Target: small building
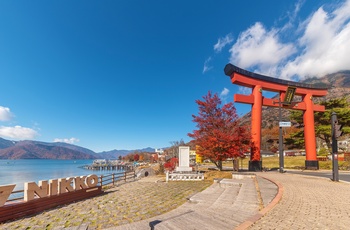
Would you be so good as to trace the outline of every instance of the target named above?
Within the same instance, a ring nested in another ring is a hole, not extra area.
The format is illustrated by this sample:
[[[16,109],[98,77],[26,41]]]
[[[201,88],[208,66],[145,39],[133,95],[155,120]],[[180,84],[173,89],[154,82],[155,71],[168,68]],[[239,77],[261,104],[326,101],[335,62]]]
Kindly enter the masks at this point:
[[[155,152],[159,155],[163,155],[164,151],[162,148],[158,148],[160,149],[155,149]]]
[[[196,161],[196,151],[194,150],[190,150],[189,153],[189,159],[191,163],[195,163]]]

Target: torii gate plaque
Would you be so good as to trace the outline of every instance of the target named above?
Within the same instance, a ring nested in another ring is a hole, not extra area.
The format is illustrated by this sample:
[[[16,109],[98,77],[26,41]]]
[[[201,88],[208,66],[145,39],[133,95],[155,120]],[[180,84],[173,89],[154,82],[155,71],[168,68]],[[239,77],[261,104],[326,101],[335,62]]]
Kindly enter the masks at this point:
[[[246,103],[252,105],[251,118],[251,133],[253,145],[251,149],[251,156],[249,164],[249,170],[252,171],[262,170],[262,164],[260,151],[261,149],[261,133],[262,111],[262,106],[270,106],[275,107],[282,106],[285,108],[303,111],[304,131],[304,135],[306,155],[305,168],[308,169],[319,169],[316,152],[316,142],[314,122],[314,112],[325,112],[325,106],[314,104],[312,100],[315,97],[321,97],[327,95],[327,88],[314,86],[314,85],[284,80],[253,73],[237,67],[231,64],[227,64],[224,70],[225,74],[231,78],[231,82],[238,85],[252,88],[252,94],[248,95],[234,94],[234,102]],[[297,103],[285,104],[280,105],[280,101],[284,101],[288,87],[292,87],[295,88],[295,95],[298,95],[302,97],[302,101]],[[276,100],[268,98],[262,97],[262,90],[278,92],[280,99]]]

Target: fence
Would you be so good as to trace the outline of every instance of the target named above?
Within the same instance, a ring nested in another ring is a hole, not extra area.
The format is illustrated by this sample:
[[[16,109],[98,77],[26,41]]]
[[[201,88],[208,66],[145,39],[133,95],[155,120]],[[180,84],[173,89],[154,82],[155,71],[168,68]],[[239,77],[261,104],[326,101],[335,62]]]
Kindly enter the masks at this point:
[[[136,176],[135,171],[130,171],[128,172],[124,172],[114,173],[107,175],[101,175],[99,178],[99,185],[103,187],[113,186],[119,183],[123,183],[122,182],[126,183],[126,182],[135,180]]]
[[[204,174],[200,173],[171,173],[167,172],[166,175],[166,181],[199,181],[204,180]]]

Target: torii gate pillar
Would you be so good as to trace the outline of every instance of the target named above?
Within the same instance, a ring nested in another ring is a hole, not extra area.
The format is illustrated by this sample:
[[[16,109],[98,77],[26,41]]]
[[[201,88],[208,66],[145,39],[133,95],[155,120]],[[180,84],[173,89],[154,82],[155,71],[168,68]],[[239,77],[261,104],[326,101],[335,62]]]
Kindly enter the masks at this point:
[[[224,70],[226,75],[231,77],[231,83],[247,87],[252,88],[252,95],[246,95],[234,94],[234,101],[253,105],[252,106],[251,135],[252,139],[251,156],[249,164],[249,170],[252,171],[262,170],[261,152],[261,132],[262,110],[262,106],[278,107],[280,106],[284,108],[303,111],[305,148],[306,153],[305,168],[308,169],[319,169],[316,151],[316,142],[314,122],[314,112],[325,112],[325,107],[320,105],[316,105],[312,102],[313,97],[321,97],[327,95],[327,88],[320,87],[308,84],[278,79],[250,72],[239,68],[231,64],[227,64]],[[289,86],[295,88],[295,95],[302,96],[302,102],[292,102],[286,93]],[[279,93],[279,100],[265,98],[261,95],[263,90]],[[281,104],[282,99],[289,102],[288,104]]]
[[[306,158],[305,165],[307,169],[315,169],[315,168],[319,169],[317,158],[316,147],[316,143],[314,123],[314,115],[313,104],[314,106],[312,99],[313,97],[311,93],[307,94],[303,97],[303,102],[305,103],[306,107],[306,108],[303,115],[304,129],[304,130],[305,151],[309,154],[306,154]]]
[[[262,94],[262,88],[260,85],[256,85],[252,90],[252,94],[254,99],[254,101],[252,105],[251,120],[251,135],[252,139],[251,156],[251,160],[249,164],[249,170],[251,171],[255,171],[255,169],[261,169],[262,167],[260,151],[261,149],[261,132],[262,110],[262,104],[263,99]]]

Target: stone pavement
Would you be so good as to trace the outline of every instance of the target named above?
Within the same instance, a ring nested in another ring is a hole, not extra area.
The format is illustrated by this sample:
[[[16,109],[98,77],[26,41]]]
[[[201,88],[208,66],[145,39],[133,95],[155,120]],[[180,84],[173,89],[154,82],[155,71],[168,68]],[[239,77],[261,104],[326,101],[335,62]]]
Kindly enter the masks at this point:
[[[278,183],[283,191],[283,194],[279,202],[275,207],[268,211],[266,215],[256,222],[250,229],[338,229],[350,229],[350,184],[343,182],[334,182],[329,179],[317,177],[292,174],[283,174],[275,172],[268,172],[266,173],[257,173],[258,176],[263,176]]]
[[[233,229],[239,226],[246,221],[251,219],[252,217],[261,216],[260,211],[271,202],[277,193],[277,186],[269,180],[249,175],[244,176],[236,175],[236,179],[222,179],[215,183],[205,190],[191,197],[188,202],[170,212],[142,221],[117,227],[109,228],[111,230],[124,230],[161,229],[205,229],[209,230],[226,229]]]
[[[334,182],[329,179],[317,177],[293,174],[283,174],[276,172],[258,172],[255,187],[250,183],[254,180],[245,179],[240,181],[236,180],[232,181],[226,180],[231,186],[224,186],[219,184],[215,184],[202,192],[192,197],[189,202],[172,211],[159,216],[135,223],[117,227],[110,229],[123,229],[127,230],[140,229],[216,229],[220,230],[231,229],[341,229],[350,229],[350,184],[343,182]]]
[[[72,204],[44,212],[40,214],[0,225],[0,229],[68,229],[72,230],[101,229],[131,229],[187,229],[213,229],[217,230],[236,229],[350,229],[350,184],[343,182],[334,182],[329,179],[310,176],[272,172],[258,172],[256,177],[248,176],[241,178],[237,174],[235,179],[222,179],[209,186],[208,182],[184,182],[154,183],[160,178],[150,177],[141,180],[124,184],[113,188],[105,195]],[[183,203],[187,196],[188,202]]]

